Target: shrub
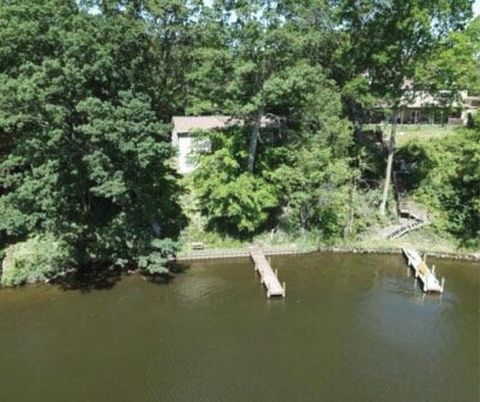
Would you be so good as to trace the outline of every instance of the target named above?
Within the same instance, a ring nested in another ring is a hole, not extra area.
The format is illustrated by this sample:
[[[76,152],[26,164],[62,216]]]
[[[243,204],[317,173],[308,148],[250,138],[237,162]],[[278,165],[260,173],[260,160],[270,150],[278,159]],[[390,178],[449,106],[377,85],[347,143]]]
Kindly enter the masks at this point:
[[[460,240],[465,247],[477,248],[480,244],[480,129],[461,129],[456,134],[443,139],[424,141],[418,141],[407,143],[399,152],[400,157],[406,160],[413,168],[406,181],[407,189],[412,197],[425,206],[432,212],[434,217],[433,224],[439,233],[448,232]]]
[[[170,271],[167,267],[168,262],[172,260],[179,248],[178,243],[170,239],[156,239],[151,242],[151,252],[147,255],[139,257],[138,262],[139,268],[151,275],[157,275],[166,274]]]
[[[252,234],[259,230],[267,221],[272,211],[278,204],[278,200],[275,187],[263,179],[248,173],[244,173],[239,176],[224,181],[212,175],[209,180],[198,182],[200,204],[202,213],[208,217],[209,223],[222,231],[231,232],[232,227],[237,234]]]
[[[27,283],[33,283],[45,280],[57,273],[61,272],[71,265],[71,253],[69,248],[63,241],[54,239],[52,236],[38,236],[12,245],[5,249],[5,257],[2,264],[2,271],[1,283],[5,286],[15,286]]]

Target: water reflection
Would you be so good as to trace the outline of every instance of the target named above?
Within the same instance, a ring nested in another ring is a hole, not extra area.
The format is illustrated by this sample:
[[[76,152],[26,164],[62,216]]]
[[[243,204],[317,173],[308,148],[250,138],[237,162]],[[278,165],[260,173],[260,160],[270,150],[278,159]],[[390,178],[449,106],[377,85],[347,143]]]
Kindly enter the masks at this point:
[[[400,256],[378,256],[314,254],[305,256],[272,258],[272,264],[287,283],[287,298],[269,300],[248,259],[195,264],[168,284],[157,285],[133,276],[124,278],[107,291],[62,290],[54,287],[36,287],[0,292],[0,386],[2,402],[39,400],[58,401],[187,401],[381,401],[479,401],[479,316],[480,304],[478,267],[472,264],[436,260],[437,270],[448,279],[444,295],[425,295]]]

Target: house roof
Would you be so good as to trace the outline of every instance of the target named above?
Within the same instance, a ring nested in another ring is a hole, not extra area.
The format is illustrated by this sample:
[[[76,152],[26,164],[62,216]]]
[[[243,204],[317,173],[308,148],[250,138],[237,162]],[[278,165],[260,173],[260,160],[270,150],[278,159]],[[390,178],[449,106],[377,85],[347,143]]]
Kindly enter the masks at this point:
[[[226,128],[227,127],[242,124],[242,120],[226,115],[214,115],[210,116],[173,116],[172,121],[174,127],[174,131],[178,133],[189,133],[198,130],[206,130]],[[264,127],[271,125],[274,123],[273,119],[263,115],[261,121],[261,126]]]

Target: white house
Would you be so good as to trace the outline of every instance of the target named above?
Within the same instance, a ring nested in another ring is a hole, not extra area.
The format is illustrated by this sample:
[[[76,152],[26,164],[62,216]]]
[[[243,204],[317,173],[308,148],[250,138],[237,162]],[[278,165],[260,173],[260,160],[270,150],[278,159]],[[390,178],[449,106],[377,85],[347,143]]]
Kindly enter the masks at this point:
[[[400,124],[411,123],[434,123],[435,119],[435,115],[434,111],[440,112],[440,119],[442,119],[450,124],[467,124],[469,114],[473,114],[478,108],[480,101],[478,96],[470,96],[466,90],[459,93],[459,99],[454,101],[451,105],[453,111],[445,110],[446,106],[442,101],[443,96],[448,98],[450,94],[449,91],[442,91],[435,97],[425,92],[419,92],[412,101],[409,102],[402,110],[400,116]],[[450,103],[445,100],[446,104]],[[450,114],[444,114],[448,112]]]
[[[450,98],[451,91],[441,91],[434,96],[424,91],[417,91],[411,99],[408,94],[404,99],[397,122],[400,124],[425,124],[444,123],[460,125],[468,123],[469,115],[473,115],[480,107],[480,97],[471,95],[466,91],[459,91],[458,98],[452,101]],[[385,104],[377,104],[370,119],[372,123],[378,123],[392,119],[389,113]]]
[[[217,115],[215,116],[174,116],[172,119],[173,128],[172,135],[172,144],[177,150],[177,169],[180,174],[187,174],[193,171],[196,167],[196,163],[192,156],[195,151],[210,151],[210,143],[208,139],[199,139],[197,133],[202,130],[209,130],[222,129],[231,126],[244,124],[241,120],[231,116]],[[271,124],[272,120],[264,115],[261,121],[261,126],[264,127]]]

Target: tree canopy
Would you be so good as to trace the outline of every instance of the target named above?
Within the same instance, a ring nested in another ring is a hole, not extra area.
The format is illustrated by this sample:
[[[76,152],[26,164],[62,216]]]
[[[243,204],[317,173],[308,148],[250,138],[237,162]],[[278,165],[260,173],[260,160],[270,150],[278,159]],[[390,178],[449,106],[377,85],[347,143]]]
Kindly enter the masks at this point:
[[[374,209],[388,213],[389,185],[394,160],[396,116],[410,96],[421,90],[437,95],[448,90],[453,100],[462,90],[479,91],[479,18],[472,19],[472,0],[393,1],[273,0],[214,0],[210,6],[196,0],[0,0],[0,239],[3,246],[23,241],[46,250],[51,243],[72,263],[80,266],[94,263],[123,266],[135,265],[154,273],[167,273],[167,261],[177,252],[179,232],[187,225],[179,200],[186,191],[193,191],[199,202],[199,209],[212,229],[245,238],[268,229],[315,233],[324,241],[350,237],[383,219]],[[202,163],[186,185],[175,172],[170,123],[173,115],[203,115],[228,114],[243,122],[239,126],[208,133],[212,151],[199,156]],[[467,237],[473,237],[478,194],[461,191],[458,182],[475,182],[475,159],[452,158],[457,169],[447,177],[459,176],[446,203],[453,209],[457,195],[465,207],[461,220]],[[370,111],[379,104],[391,108],[393,128],[385,156],[381,150],[371,155],[357,140]],[[476,136],[468,135],[461,149],[474,155]],[[452,224],[446,229],[459,236],[459,226]],[[383,187],[383,199],[379,201],[379,190]],[[378,169],[387,171],[382,180]],[[377,167],[368,166],[373,158]]]
[[[79,264],[98,260],[125,263],[156,251],[152,245],[155,238],[169,238],[176,235],[180,214],[176,199],[178,190],[173,171],[167,162],[173,154],[169,141],[170,127],[162,122],[162,116],[157,107],[163,94],[150,86],[158,79],[152,76],[156,62],[146,22],[123,13],[111,15],[106,18],[81,11],[75,2],[44,1],[40,2],[13,2],[0,8],[2,64],[0,78],[0,134],[9,148],[0,165],[0,180],[4,193],[0,198],[0,227],[10,236],[23,238],[33,233],[51,233],[72,245]]]

